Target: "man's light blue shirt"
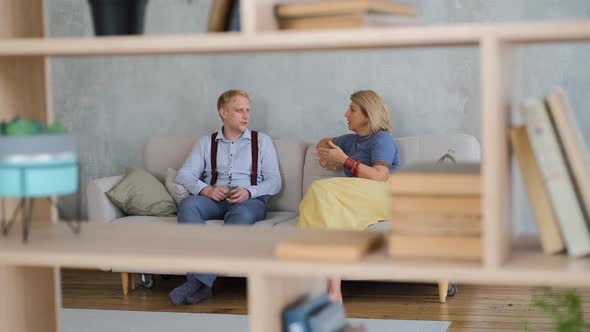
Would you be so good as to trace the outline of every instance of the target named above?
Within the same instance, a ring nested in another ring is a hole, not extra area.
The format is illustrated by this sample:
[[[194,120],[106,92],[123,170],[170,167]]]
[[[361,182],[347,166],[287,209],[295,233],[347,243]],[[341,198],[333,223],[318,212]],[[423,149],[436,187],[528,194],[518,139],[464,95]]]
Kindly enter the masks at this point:
[[[281,190],[281,178],[279,170],[279,164],[276,149],[270,137],[263,133],[258,132],[258,166],[257,185],[252,186],[250,181],[252,165],[251,144],[251,132],[248,128],[234,143],[224,137],[222,128],[218,133],[216,139],[218,143],[217,160],[217,168],[218,176],[215,186],[221,186],[234,185],[247,189],[253,198],[265,195],[275,195]],[[184,187],[192,194],[197,195],[211,182],[211,135],[202,137],[193,147],[191,153],[179,171],[175,181]]]

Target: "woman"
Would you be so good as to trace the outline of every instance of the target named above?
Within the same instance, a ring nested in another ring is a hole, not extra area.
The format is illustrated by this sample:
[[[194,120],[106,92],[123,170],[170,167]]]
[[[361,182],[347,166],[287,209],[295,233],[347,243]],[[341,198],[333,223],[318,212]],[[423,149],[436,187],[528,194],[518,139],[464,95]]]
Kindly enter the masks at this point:
[[[324,138],[316,145],[322,167],[334,163],[343,165],[345,178],[339,177],[315,181],[306,193],[299,207],[300,215],[298,226],[302,228],[319,228],[349,230],[364,230],[370,225],[389,218],[389,202],[386,183],[392,170],[396,169],[399,164],[398,148],[391,133],[391,125],[390,114],[382,98],[372,90],[362,90],[351,95],[349,107],[345,114],[349,129],[354,133],[332,138]],[[329,292],[332,299],[341,302],[340,279],[332,277],[328,284]]]

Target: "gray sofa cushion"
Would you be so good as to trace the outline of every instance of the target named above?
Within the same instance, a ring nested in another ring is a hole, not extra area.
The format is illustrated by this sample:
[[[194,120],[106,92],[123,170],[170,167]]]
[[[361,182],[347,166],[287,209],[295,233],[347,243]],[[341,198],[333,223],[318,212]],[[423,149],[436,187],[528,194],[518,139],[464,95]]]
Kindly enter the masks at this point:
[[[171,168],[177,170],[181,167],[191,150],[193,145],[197,140],[197,136],[157,136],[149,138],[144,147],[144,169],[164,183],[166,175],[167,168]]]
[[[309,145],[305,154],[305,164],[303,168],[303,177],[302,190],[304,195],[314,181],[329,178],[336,177],[340,177],[344,176],[342,166],[338,165],[335,170],[330,170],[322,168],[319,163],[319,157],[317,153],[316,144],[311,144],[313,145]]]
[[[454,158],[458,161],[467,162],[479,162],[481,158],[480,151],[480,145],[476,138],[472,136],[464,134],[439,134],[437,135],[407,136],[395,139],[398,144],[400,156],[400,168],[412,163],[421,162],[435,162],[443,155],[447,153],[449,149],[455,150]]]
[[[259,221],[253,225],[262,227],[266,226],[271,227],[275,225],[292,219],[296,217],[296,214],[293,212],[281,211],[276,211],[272,212],[267,212],[266,219]],[[120,218],[113,221],[113,223],[177,223],[176,217],[169,217],[135,216],[128,216]],[[208,225],[224,225],[223,220],[207,220],[206,223]]]
[[[86,194],[88,209],[88,221],[105,222],[110,222],[114,220],[126,216],[119,208],[115,206],[107,196],[106,193],[122,180],[122,176],[113,176],[109,177],[103,178],[90,181],[87,187]]]
[[[282,179],[282,187],[281,191],[270,199],[267,208],[268,211],[288,211],[297,213],[299,204],[302,198],[301,182],[303,177],[303,172],[305,157],[305,152],[308,144],[302,141],[290,140],[275,140],[274,143],[278,154],[280,166],[280,171]]]
[[[367,229],[367,230],[380,232],[383,233],[388,233],[390,229],[391,225],[391,221],[383,221],[370,225]],[[294,218],[284,222],[276,224],[275,227],[296,227],[298,220],[298,218]]]

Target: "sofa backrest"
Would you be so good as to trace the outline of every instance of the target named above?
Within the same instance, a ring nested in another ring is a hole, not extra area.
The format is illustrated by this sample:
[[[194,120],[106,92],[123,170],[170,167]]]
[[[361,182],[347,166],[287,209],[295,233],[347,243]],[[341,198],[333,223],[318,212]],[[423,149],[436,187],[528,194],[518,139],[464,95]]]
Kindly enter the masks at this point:
[[[270,199],[267,209],[269,211],[297,211],[299,203],[302,198],[302,186],[303,168],[305,152],[309,144],[302,141],[294,140],[274,140],[279,159],[282,182],[282,187],[281,192]],[[163,182],[165,178],[167,168],[172,168],[178,170],[182,165],[189,154],[198,138],[197,136],[156,136],[149,139],[144,146],[144,166],[146,170]]]
[[[273,141],[278,152],[282,182],[282,188],[280,193],[272,197],[268,206],[268,211],[288,211],[297,212],[299,203],[313,181],[336,176],[343,176],[342,169],[332,170],[327,170],[320,167],[315,145],[297,140],[279,140]],[[460,161],[480,161],[480,145],[475,137],[464,134],[443,134],[439,135],[409,136],[396,138],[400,154],[401,166],[418,161],[436,161],[450,149],[454,149],[456,159]],[[179,169],[181,167],[197,139],[197,136],[155,136],[148,140],[144,148],[144,168],[163,182],[165,177],[167,168]]]
[[[451,148],[455,151],[454,155],[457,161],[473,161],[477,162],[481,159],[480,145],[476,138],[472,136],[464,134],[442,134],[438,135],[407,136],[395,138],[398,145],[400,157],[400,167],[416,162],[429,161],[435,162]],[[303,188],[302,192],[305,193],[313,181],[338,176],[344,176],[342,167],[339,167],[335,170],[327,170],[319,166],[319,158],[314,144],[309,146],[306,152],[305,163],[303,173]]]

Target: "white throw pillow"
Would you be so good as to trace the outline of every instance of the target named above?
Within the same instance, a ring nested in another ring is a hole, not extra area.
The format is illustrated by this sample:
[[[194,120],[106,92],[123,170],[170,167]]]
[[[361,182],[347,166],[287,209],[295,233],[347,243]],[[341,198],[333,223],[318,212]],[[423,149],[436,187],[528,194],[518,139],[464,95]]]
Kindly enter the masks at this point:
[[[176,204],[180,204],[181,201],[190,195],[186,188],[179,184],[175,183],[175,178],[177,177],[178,171],[172,168],[168,168],[166,174],[165,183],[165,187],[176,203]]]

